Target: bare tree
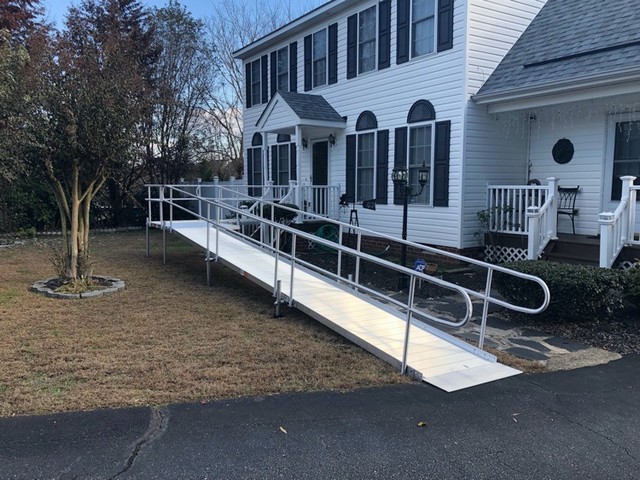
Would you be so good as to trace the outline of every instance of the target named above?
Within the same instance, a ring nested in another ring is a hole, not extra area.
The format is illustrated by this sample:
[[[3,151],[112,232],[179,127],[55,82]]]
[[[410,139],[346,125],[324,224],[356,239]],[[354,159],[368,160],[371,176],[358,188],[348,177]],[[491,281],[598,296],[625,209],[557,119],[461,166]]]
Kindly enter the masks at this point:
[[[244,72],[242,63],[234,58],[234,52],[278,28],[289,21],[303,10],[307,11],[323,1],[312,0],[305,6],[292,7],[290,2],[269,3],[255,1],[245,2],[230,0],[223,0],[216,9],[213,17],[208,21],[209,32],[218,54],[219,82],[214,94],[208,98],[208,117],[214,126],[214,149],[210,152],[217,167],[212,167],[221,176],[229,175],[242,176],[243,164],[242,123],[242,114],[244,94]]]

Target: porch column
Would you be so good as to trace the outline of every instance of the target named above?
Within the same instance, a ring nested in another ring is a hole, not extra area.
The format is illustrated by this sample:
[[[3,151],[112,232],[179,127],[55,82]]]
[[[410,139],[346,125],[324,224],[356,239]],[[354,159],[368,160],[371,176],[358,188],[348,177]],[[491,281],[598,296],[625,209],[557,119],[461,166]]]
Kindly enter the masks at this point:
[[[623,176],[619,179],[622,181],[622,186],[621,201],[627,201],[628,207],[628,213],[623,220],[622,229],[622,243],[627,244],[633,236],[635,223],[636,203],[636,191],[631,189],[636,178],[635,176]]]
[[[270,171],[268,157],[269,151],[268,132],[259,131],[263,139],[262,160],[262,186],[266,185],[266,182]]]
[[[599,265],[602,268],[610,268],[610,263],[614,260],[610,260],[613,255],[614,247],[613,229],[614,225],[614,212],[601,212],[598,220],[600,227],[600,242]]]
[[[557,239],[557,209],[558,187],[558,179],[554,177],[547,177],[548,187],[548,195],[553,198],[547,218],[547,225],[544,226],[546,232],[551,239]]]
[[[296,183],[299,185],[301,182],[301,159],[303,155],[302,134],[302,127],[299,125],[295,125],[296,147]]]
[[[539,209],[537,206],[529,206],[526,213],[528,225],[528,237],[527,260],[537,260],[539,247],[540,247],[540,240]]]

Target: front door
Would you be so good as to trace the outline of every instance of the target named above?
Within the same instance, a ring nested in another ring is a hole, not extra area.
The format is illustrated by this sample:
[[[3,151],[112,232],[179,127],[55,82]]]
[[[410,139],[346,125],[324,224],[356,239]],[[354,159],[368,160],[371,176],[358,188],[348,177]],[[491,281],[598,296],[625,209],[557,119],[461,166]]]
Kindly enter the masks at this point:
[[[328,185],[328,141],[317,141],[312,144],[312,186],[313,184],[311,204],[314,213],[321,215],[328,215],[327,198],[327,191],[325,187]]]
[[[637,177],[635,184],[640,184],[640,121],[635,119],[617,116],[616,118],[611,118],[608,125],[607,146],[607,158],[606,158],[603,195],[603,211],[613,212],[619,204],[621,197],[622,184],[620,177],[630,175]],[[640,222],[637,214],[635,232],[640,231]]]

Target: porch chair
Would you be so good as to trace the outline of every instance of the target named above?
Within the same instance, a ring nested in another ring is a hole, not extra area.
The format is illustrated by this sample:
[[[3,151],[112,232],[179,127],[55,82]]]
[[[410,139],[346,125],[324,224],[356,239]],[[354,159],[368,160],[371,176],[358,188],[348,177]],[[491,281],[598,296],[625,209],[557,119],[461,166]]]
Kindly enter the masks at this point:
[[[571,218],[573,235],[575,235],[575,228],[574,217],[578,215],[578,211],[575,207],[576,198],[580,187],[558,187],[558,204],[557,211],[558,215],[566,215]]]

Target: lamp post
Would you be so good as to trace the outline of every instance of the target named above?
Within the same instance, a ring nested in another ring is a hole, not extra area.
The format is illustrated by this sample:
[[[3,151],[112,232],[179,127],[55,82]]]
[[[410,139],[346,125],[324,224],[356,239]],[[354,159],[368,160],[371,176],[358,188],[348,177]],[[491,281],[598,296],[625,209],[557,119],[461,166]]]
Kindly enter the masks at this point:
[[[429,182],[430,172],[426,167],[424,161],[422,166],[418,171],[418,181],[420,185],[420,189],[418,193],[413,193],[413,189],[409,183],[408,172],[407,168],[396,168],[392,170],[392,179],[395,189],[401,189],[403,200],[403,212],[402,239],[407,241],[408,217],[408,205],[410,197],[416,197],[421,195],[425,186]],[[406,243],[403,242],[401,250],[401,265],[406,267],[407,247]],[[406,279],[404,275],[401,275],[399,281],[399,289],[406,287]]]

